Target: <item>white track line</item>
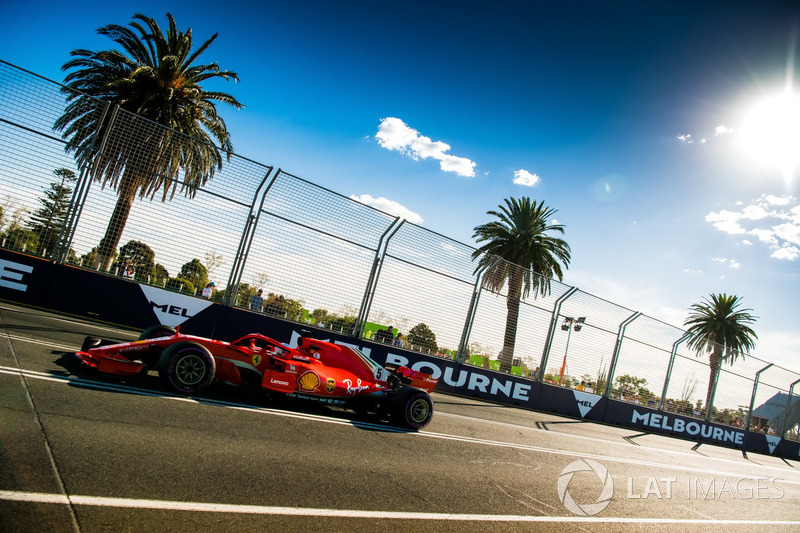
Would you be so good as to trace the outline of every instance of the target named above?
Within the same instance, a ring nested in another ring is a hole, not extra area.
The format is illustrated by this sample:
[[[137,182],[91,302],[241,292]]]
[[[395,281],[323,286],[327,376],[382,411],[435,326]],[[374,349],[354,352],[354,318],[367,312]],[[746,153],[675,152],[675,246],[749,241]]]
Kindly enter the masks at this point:
[[[724,520],[702,519],[650,518],[606,517],[499,515],[445,513],[403,512],[266,506],[189,502],[84,496],[67,496],[56,494],[9,491],[0,491],[0,500],[36,503],[63,504],[122,508],[248,514],[343,518],[482,522],[605,523],[664,524],[753,525],[800,525],[800,521],[786,520]]]

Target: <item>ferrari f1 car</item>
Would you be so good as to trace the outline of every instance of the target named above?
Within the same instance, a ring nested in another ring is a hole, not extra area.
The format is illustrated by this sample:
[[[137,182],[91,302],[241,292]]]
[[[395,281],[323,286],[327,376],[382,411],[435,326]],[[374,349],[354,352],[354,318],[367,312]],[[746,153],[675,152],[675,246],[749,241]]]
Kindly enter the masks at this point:
[[[406,367],[389,365],[382,367],[360,351],[349,346],[314,339],[306,336],[299,338],[297,348],[293,348],[260,334],[249,334],[231,343],[195,336],[185,335],[170,327],[159,325],[144,330],[136,342],[114,343],[88,336],[76,356],[81,363],[100,372],[121,375],[145,374],[151,370],[156,370],[162,382],[169,388],[181,394],[192,395],[201,393],[216,380],[233,386],[263,391],[267,396],[295,398],[347,408],[360,413],[376,413],[387,417],[395,424],[414,429],[425,427],[432,418],[433,406],[430,394],[438,382],[429,375]]]

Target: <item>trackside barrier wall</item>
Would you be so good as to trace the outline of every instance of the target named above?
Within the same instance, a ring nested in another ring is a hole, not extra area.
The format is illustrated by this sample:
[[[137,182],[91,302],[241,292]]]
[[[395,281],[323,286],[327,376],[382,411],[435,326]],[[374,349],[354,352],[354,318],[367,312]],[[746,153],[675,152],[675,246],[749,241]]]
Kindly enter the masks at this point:
[[[786,458],[800,459],[800,443],[775,436],[735,428],[608,398],[595,394],[569,389],[396,347],[315,328],[116,277],[54,263],[35,257],[0,249],[0,299],[140,329],[158,323],[180,327],[184,333],[207,336],[230,341],[253,332],[259,332],[293,346],[303,330],[311,330],[315,337],[355,346],[381,364],[396,363],[430,373],[439,380],[438,391],[616,425],[697,442],[717,445]]]

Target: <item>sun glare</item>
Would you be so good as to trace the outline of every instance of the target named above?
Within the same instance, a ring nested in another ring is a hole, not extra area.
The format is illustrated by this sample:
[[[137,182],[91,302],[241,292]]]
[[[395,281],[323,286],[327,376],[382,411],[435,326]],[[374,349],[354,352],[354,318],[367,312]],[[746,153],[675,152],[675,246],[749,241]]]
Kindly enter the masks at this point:
[[[740,131],[740,141],[744,150],[752,157],[763,164],[778,168],[787,175],[793,174],[800,164],[800,96],[790,92],[786,92],[763,100],[754,105],[747,115]]]

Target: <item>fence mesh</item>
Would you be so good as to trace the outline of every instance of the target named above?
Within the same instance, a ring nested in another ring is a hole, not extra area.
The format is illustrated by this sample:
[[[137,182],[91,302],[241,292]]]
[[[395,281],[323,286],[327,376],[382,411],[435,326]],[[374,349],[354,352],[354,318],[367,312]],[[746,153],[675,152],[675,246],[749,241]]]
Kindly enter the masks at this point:
[[[551,383],[609,396],[725,424],[797,438],[800,419],[800,375],[749,355],[721,368],[710,416],[705,404],[711,376],[708,353],[688,350],[682,330],[553,280],[548,289],[509,299],[509,283],[489,284],[475,248],[395,217],[286,172],[207,145],[84,95],[76,122],[58,122],[67,109],[69,92],[57,83],[0,61],[0,246],[199,296],[209,282],[216,282],[212,297],[220,302],[336,330]],[[183,163],[199,152],[219,157],[220,164],[207,173],[187,172]],[[93,145],[70,144],[75,128],[96,128]],[[517,316],[514,346],[503,346],[508,315]],[[519,266],[499,263],[510,273],[537,280]],[[104,240],[112,255],[104,265],[102,254]],[[167,155],[177,153],[182,164],[173,164]],[[500,364],[512,352],[508,368]],[[261,288],[263,300],[252,299]]]

